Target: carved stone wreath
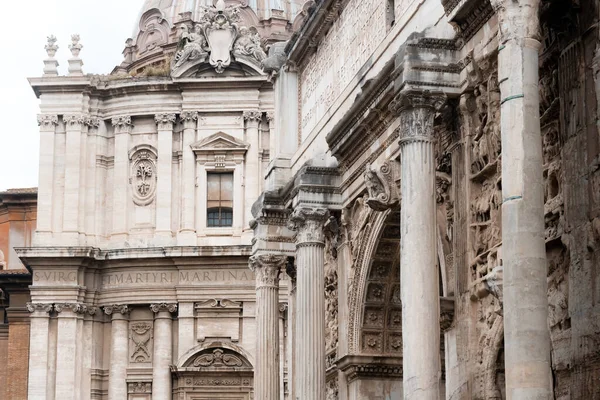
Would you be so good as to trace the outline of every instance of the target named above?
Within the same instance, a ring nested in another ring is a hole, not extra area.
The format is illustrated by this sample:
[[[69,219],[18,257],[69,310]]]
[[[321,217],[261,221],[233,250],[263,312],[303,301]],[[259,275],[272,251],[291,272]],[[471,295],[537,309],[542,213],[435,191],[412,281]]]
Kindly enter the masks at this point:
[[[151,146],[143,145],[135,147],[130,153],[130,163],[131,167],[130,178],[134,203],[140,206],[145,206],[150,204],[154,200],[156,189],[157,176],[156,169],[157,151]]]

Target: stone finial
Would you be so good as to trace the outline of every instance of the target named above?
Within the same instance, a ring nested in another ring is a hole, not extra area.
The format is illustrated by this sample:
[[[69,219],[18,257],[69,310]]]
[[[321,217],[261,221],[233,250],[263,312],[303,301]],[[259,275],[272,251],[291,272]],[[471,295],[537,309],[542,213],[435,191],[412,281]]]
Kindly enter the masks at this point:
[[[71,39],[72,43],[68,46],[72,54],[72,58],[68,60],[69,65],[68,69],[69,75],[74,76],[83,76],[83,69],[82,71],[83,62],[79,56],[80,51],[84,47],[79,43],[80,39],[79,34],[72,34]]]
[[[43,72],[44,72],[43,76],[58,76],[58,65],[59,65],[58,61],[54,58],[59,47],[56,45],[57,39],[54,35],[47,36],[47,44],[45,45],[45,49],[47,53],[48,57],[44,62],[44,68]]]

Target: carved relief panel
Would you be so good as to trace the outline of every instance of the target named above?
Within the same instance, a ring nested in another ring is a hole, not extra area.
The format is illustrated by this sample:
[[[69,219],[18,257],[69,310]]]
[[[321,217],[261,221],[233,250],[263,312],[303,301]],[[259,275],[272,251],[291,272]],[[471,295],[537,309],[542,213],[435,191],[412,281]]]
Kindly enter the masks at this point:
[[[129,180],[130,184],[134,203],[139,206],[146,206],[152,203],[154,200],[156,190],[157,174],[156,166],[157,156],[157,152],[155,148],[149,145],[141,145],[133,148],[129,153],[130,163],[130,176]]]
[[[153,323],[150,321],[140,321],[138,322],[131,322],[129,326],[129,357],[130,363],[135,364],[152,363],[153,345]]]

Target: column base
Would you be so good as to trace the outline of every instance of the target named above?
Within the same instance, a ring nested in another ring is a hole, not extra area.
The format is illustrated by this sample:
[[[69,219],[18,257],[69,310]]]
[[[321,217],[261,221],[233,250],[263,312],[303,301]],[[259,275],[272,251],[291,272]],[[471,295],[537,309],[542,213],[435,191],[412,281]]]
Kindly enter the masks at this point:
[[[196,232],[192,230],[187,230],[183,231],[179,231],[177,234],[177,245],[180,246],[195,246],[197,245],[197,241]]]

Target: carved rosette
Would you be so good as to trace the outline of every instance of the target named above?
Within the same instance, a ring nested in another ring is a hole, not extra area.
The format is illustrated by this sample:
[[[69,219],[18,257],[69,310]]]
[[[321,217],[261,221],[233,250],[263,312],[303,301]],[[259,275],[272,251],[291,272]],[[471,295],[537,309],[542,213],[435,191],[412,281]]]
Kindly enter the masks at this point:
[[[114,126],[116,135],[117,134],[124,133],[130,133],[133,127],[131,116],[116,116],[118,117],[113,117],[111,121],[113,126]]]
[[[119,314],[123,316],[126,316],[130,311],[128,305],[115,304],[113,305],[104,306],[103,308],[106,315],[114,315]]]
[[[175,303],[155,303],[157,304],[152,304],[150,305],[150,309],[155,313],[166,311],[170,313],[174,313],[177,311],[178,305]]]
[[[54,310],[58,313],[60,313],[64,311],[70,311],[76,314],[85,314],[88,310],[88,308],[86,304],[80,303],[55,303],[54,306]]]
[[[174,124],[176,120],[176,114],[172,113],[160,113],[155,115],[155,121],[158,127],[158,131],[172,130]]]
[[[71,128],[72,129],[77,129],[83,127],[87,119],[84,115],[78,114],[67,114],[63,116],[63,120],[67,129]]]
[[[368,193],[368,197],[365,202],[371,209],[378,211],[384,211],[390,208],[397,206],[400,200],[399,190],[396,184],[396,168],[392,161],[388,161],[379,166],[374,166],[367,164],[364,175],[365,183]]]
[[[273,254],[262,254],[250,257],[249,262],[250,269],[255,273],[256,279],[256,288],[268,287],[279,288],[279,279],[280,273],[287,261],[287,257],[283,255]]]
[[[45,313],[49,313],[51,312],[53,308],[53,304],[51,303],[31,303],[29,302],[25,304],[28,311],[28,312],[32,313],[36,312]]]
[[[37,117],[38,125],[44,130],[50,130],[54,131],[55,128],[58,124],[58,115],[40,114]]]
[[[433,129],[435,114],[442,108],[446,101],[446,96],[442,94],[434,94],[427,91],[421,92],[402,92],[391,102],[389,107],[392,112],[400,116],[400,144],[418,142],[431,142],[433,139],[434,129]]]
[[[196,127],[198,119],[198,112],[194,111],[182,111],[180,114],[180,122],[184,124],[184,129],[193,129]]]
[[[326,208],[308,207],[297,207],[290,217],[288,227],[293,230],[297,231],[296,238],[296,242],[297,246],[315,244],[324,245],[325,237],[325,233],[323,229],[325,223],[329,218],[329,212]]]

